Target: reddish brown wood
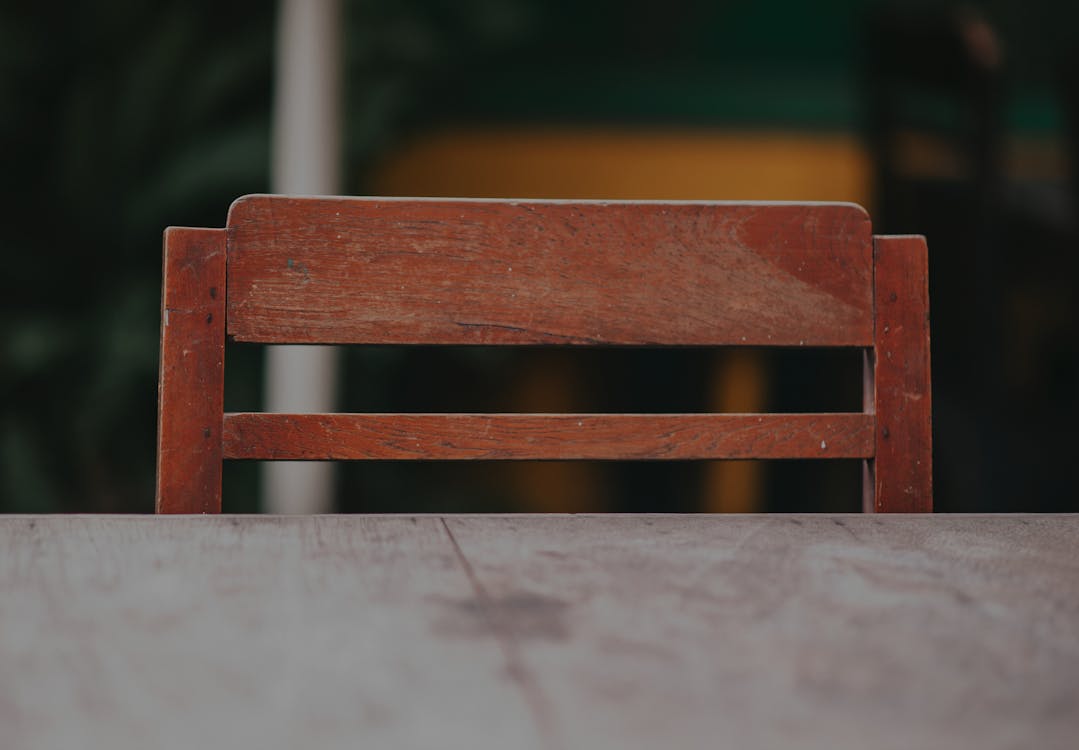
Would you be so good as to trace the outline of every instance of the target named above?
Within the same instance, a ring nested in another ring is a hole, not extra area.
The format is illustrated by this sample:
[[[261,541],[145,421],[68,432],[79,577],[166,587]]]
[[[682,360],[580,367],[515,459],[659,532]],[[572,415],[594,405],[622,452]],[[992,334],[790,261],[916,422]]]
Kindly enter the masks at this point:
[[[234,203],[228,217],[228,333],[238,340],[273,343],[586,344],[865,346],[873,344],[870,224],[863,208],[850,204],[522,202],[249,196]]]
[[[223,372],[225,329],[225,276],[226,254],[224,229],[168,228],[164,235],[163,286],[160,364],[156,506],[157,513],[220,513],[221,503]]]
[[[877,419],[874,467],[874,509],[879,512],[932,512],[932,496],[930,350],[927,247],[923,236],[889,236],[875,238],[875,407]]]
[[[292,414],[242,413],[224,415],[224,457],[229,458],[271,460],[365,460],[369,459],[476,460],[567,459],[616,460],[783,458],[863,458],[873,454],[874,417],[864,414],[344,414]]]
[[[929,511],[932,506],[927,260],[923,237],[881,237],[870,243],[868,219],[860,208],[844,204],[594,203],[249,197],[233,204],[227,230],[169,229],[165,239],[157,503],[158,512],[219,512],[221,459],[587,459],[866,458],[865,507],[879,511]],[[864,414],[313,414],[223,414],[223,354],[226,331],[243,340],[285,343],[601,344],[835,346],[865,346]]]

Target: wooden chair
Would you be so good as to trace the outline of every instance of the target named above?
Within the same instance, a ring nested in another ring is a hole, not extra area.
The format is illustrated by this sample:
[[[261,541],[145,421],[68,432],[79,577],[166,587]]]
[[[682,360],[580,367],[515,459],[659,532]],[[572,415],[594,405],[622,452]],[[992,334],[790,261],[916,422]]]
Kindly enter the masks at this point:
[[[927,252],[923,236],[872,236],[869,217],[858,205],[831,203],[588,202],[295,197],[256,195],[239,198],[230,208],[226,229],[169,228],[165,231],[156,508],[159,513],[220,513],[222,459],[293,460],[743,459],[864,458],[864,508],[871,511],[919,512],[932,510]],[[858,347],[864,351],[864,410],[859,413],[797,414],[286,414],[223,412],[225,336],[244,342],[311,344]]]

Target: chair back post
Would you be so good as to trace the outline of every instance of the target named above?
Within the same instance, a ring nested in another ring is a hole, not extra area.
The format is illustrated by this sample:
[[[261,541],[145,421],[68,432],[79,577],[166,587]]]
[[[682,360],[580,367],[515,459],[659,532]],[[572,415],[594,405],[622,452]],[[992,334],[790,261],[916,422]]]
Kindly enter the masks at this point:
[[[222,440],[226,282],[226,230],[170,227],[164,233],[159,390],[156,512],[172,514],[221,513]]]
[[[868,461],[863,496],[869,512],[932,512],[932,459],[929,306],[927,245],[923,235],[874,236],[874,347],[866,369],[872,373],[872,410],[876,417],[874,458]]]

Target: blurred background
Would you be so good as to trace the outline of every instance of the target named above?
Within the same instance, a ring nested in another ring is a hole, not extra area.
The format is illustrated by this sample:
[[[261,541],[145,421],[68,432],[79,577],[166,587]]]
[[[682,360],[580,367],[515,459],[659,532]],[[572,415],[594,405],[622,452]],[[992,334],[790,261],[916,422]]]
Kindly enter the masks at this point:
[[[1076,298],[1079,155],[1079,4],[1046,0],[950,2],[618,0],[310,0],[331,21],[312,37],[337,66],[333,136],[310,134],[333,154],[334,179],[344,194],[518,197],[845,200],[867,205],[878,233],[925,233],[930,249],[936,505],[940,511],[1079,511],[1079,483],[1067,467],[1079,442],[1079,315]],[[281,185],[271,166],[281,131],[282,48],[304,21],[275,3],[111,0],[54,5],[5,1],[0,8],[0,134],[4,176],[0,333],[0,512],[151,512],[153,505],[161,234],[167,225],[221,226],[233,198]],[[861,409],[858,352],[391,349],[353,347],[333,356],[339,410],[706,411]],[[352,464],[338,466],[324,507],[345,511],[725,511],[858,510],[860,469],[856,462],[733,462],[663,464]],[[225,408],[257,411],[264,404],[264,348],[228,345]],[[225,475],[225,511],[256,511],[264,507],[258,465],[229,463]]]

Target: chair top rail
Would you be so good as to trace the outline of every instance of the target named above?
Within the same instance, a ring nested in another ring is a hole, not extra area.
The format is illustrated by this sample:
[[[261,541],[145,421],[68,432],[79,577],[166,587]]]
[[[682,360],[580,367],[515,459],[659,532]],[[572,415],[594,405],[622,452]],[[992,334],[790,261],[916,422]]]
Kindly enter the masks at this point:
[[[861,206],[840,203],[660,202],[335,198],[252,195],[237,200],[230,209],[227,225],[227,332],[234,340],[267,343],[439,344],[871,346],[873,342],[873,264],[870,220]]]

